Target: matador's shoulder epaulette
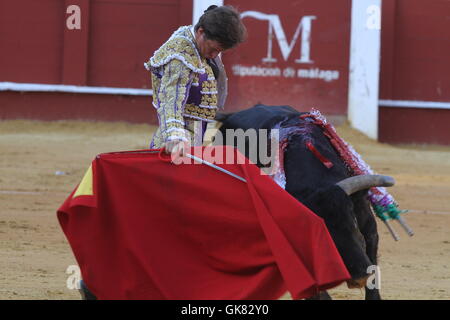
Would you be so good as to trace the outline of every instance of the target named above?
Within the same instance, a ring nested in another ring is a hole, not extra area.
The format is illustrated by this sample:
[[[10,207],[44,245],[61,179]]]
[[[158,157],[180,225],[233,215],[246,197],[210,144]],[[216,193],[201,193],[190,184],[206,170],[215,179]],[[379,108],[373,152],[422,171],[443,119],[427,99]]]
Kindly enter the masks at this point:
[[[190,29],[190,26],[183,26],[173,33],[171,37],[160,48],[156,50],[153,56],[143,65],[149,70],[152,68],[158,68],[168,63],[174,59],[180,60],[183,64],[194,72],[202,74],[206,72],[197,49],[193,41]]]

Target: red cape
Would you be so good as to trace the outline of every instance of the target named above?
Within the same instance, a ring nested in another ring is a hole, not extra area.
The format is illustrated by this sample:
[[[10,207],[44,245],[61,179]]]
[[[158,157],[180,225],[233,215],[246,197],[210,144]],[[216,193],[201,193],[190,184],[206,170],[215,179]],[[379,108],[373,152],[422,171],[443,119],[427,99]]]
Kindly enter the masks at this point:
[[[71,246],[87,286],[100,299],[277,299],[288,290],[294,299],[304,298],[338,285],[350,276],[322,220],[261,172],[253,163],[218,165],[246,179],[246,183],[203,164],[175,164],[161,160],[157,152],[146,150],[137,152],[108,153],[97,156],[84,179],[59,209],[57,213],[60,224]],[[225,147],[227,151],[241,157],[235,150]]]

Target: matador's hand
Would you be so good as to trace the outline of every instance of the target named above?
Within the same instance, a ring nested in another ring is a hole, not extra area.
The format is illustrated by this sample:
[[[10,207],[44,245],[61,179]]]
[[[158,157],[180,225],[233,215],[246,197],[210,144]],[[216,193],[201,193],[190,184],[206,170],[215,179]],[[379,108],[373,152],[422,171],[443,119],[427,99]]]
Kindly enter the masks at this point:
[[[177,139],[168,141],[164,144],[166,154],[172,154],[172,158],[176,158],[185,156],[187,152],[187,143],[184,141],[180,139]]]

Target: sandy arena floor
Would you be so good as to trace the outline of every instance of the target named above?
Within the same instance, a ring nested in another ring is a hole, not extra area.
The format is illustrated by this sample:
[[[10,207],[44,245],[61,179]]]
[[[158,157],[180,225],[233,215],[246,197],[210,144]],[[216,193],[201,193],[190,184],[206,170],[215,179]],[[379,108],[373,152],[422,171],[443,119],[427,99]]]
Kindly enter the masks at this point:
[[[91,161],[98,153],[146,148],[154,127],[121,123],[0,121],[0,299],[79,299],[78,292],[67,288],[67,267],[77,265],[56,218],[56,211],[80,180]],[[402,208],[412,210],[405,217],[416,234],[410,239],[397,223],[392,223],[402,239],[398,242],[394,241],[383,224],[379,224],[380,238],[379,263],[381,270],[381,290],[383,299],[450,299],[450,147],[424,146],[393,146],[377,143],[350,129],[346,126],[340,126],[338,131],[363,157],[377,172],[394,176],[398,184],[390,190]],[[359,290],[350,290],[344,285],[330,291],[334,299],[363,299],[363,292]]]

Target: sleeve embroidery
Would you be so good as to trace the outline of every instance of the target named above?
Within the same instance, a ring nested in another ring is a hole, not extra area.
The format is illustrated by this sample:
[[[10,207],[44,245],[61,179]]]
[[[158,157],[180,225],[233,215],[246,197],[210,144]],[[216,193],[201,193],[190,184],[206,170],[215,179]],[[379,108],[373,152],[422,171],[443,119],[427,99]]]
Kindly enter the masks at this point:
[[[159,89],[157,104],[157,109],[163,141],[171,140],[179,138],[183,140],[187,137],[184,128],[183,114],[184,106],[186,102],[191,81],[191,70],[185,66],[182,62],[176,59],[172,59],[168,64],[164,66],[164,70]],[[168,137],[168,133],[170,133],[170,137]]]

